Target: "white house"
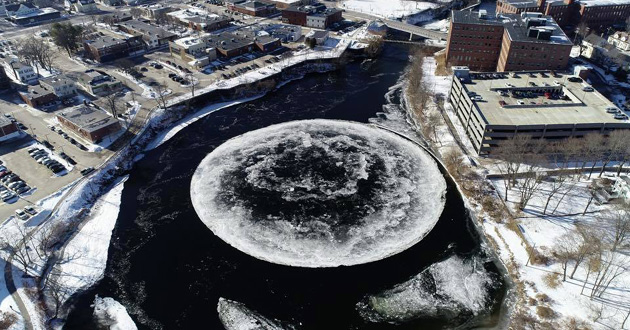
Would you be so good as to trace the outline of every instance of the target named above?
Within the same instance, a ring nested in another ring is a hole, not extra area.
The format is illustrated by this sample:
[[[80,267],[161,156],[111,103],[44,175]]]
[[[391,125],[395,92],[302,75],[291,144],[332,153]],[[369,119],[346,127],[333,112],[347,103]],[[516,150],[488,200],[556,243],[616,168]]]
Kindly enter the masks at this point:
[[[613,45],[618,49],[624,51],[630,51],[630,34],[626,32],[617,32],[608,37],[608,43],[612,44]]]
[[[41,86],[48,89],[53,91],[56,96],[62,99],[72,97],[76,94],[77,89],[76,85],[74,81],[64,76],[57,76],[51,77],[43,78],[39,80]]]
[[[616,179],[614,184],[611,190],[613,194],[612,195],[613,198],[620,198],[625,199],[623,200],[627,202],[630,201],[630,178],[627,176],[621,176]]]
[[[6,63],[5,64],[5,70],[8,76],[17,81],[26,84],[30,84],[36,82],[38,78],[37,74],[31,66],[21,62],[15,59],[13,59]]]

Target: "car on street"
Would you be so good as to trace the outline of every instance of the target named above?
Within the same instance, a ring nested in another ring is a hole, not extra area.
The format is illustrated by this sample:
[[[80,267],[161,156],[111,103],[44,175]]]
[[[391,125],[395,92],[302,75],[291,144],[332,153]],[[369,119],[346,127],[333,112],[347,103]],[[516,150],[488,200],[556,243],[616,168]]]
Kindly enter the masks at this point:
[[[31,215],[34,215],[38,213],[32,206],[25,206],[23,210],[27,213]]]

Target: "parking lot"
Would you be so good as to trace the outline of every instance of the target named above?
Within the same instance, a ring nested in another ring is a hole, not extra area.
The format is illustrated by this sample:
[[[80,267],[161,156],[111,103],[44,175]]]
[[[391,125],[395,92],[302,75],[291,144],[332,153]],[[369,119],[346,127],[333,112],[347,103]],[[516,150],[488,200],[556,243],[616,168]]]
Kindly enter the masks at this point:
[[[15,215],[15,210],[32,204],[48,196],[81,177],[80,170],[90,167],[95,167],[101,164],[112,152],[107,149],[97,153],[82,150],[61,135],[51,130],[48,126],[54,117],[54,112],[48,113],[2,100],[0,104],[0,115],[9,114],[26,127],[22,138],[1,144],[0,149],[0,159],[8,170],[20,177],[32,190],[6,203],[0,201],[0,221],[3,221],[10,216]],[[55,174],[46,166],[37,162],[29,153],[28,149],[34,147],[45,148],[51,159],[56,160],[66,167],[66,171]],[[76,165],[71,164],[60,156],[62,152],[74,161]],[[47,148],[38,142],[50,143],[51,148]]]

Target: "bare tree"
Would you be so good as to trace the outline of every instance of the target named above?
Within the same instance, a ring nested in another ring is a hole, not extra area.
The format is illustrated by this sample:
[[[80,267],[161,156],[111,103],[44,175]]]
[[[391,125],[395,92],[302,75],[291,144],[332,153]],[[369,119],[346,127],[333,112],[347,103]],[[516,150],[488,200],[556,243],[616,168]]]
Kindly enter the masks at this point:
[[[609,288],[611,284],[615,282],[619,276],[629,271],[628,266],[630,263],[627,256],[623,256],[618,253],[613,252],[603,253],[602,264],[602,268],[596,277],[590,297],[592,298],[596,296],[601,297],[605,291]]]
[[[2,311],[0,311],[0,329],[8,329],[12,327],[17,321],[18,320],[16,314]]]
[[[548,180],[551,184],[547,197],[543,211],[543,215],[545,215],[551,200],[555,194],[562,190],[565,185],[567,181],[568,177],[565,172],[558,172],[558,174],[554,176],[548,175]]]
[[[127,74],[132,74],[136,72],[135,65],[135,63],[131,60],[127,58],[120,58],[122,59],[117,59],[114,63],[118,69]]]
[[[603,232],[603,239],[609,246],[610,251],[616,251],[627,242],[630,236],[630,206],[627,204],[623,204],[617,209],[607,210],[600,213],[598,217],[599,222],[602,224]]]
[[[432,112],[430,113],[429,113],[426,119],[426,124],[425,126],[429,128],[430,134],[428,137],[432,139],[435,142],[439,142],[441,146],[441,143],[438,138],[437,129],[441,123],[442,118],[441,117],[437,112]]]
[[[553,253],[557,260],[561,263],[561,267],[563,271],[563,281],[566,281],[567,271],[569,263],[574,260],[576,251],[575,247],[578,240],[577,235],[573,232],[567,232],[561,236],[557,239],[553,249]]]
[[[170,93],[170,92],[167,88],[165,82],[161,82],[153,86],[156,96],[155,99],[159,107],[163,108],[164,110],[168,110],[168,100]]]
[[[72,293],[70,289],[64,285],[59,273],[50,273],[47,277],[42,287],[46,300],[47,305],[52,307],[52,312],[51,319],[55,319],[59,317],[59,314],[64,303],[69,297]]]
[[[195,96],[195,92],[198,85],[199,87],[199,83],[198,78],[197,80],[192,72],[189,73],[186,73],[185,78],[188,83],[187,88],[191,91],[191,95],[194,99]]]
[[[4,232],[0,238],[0,249],[13,256],[13,259],[17,261],[21,266],[24,273],[28,275],[28,267],[33,263],[32,258],[29,252],[30,249],[29,244],[29,238],[25,229],[21,226],[17,226],[19,232],[15,233]]]
[[[569,277],[570,277],[572,280],[580,264],[591,256],[601,254],[601,242],[598,237],[591,229],[586,227],[582,225],[577,225],[577,231],[579,234],[579,239],[575,247],[574,260],[575,261],[573,269]]]
[[[107,109],[114,118],[118,118],[118,110],[122,107],[119,93],[117,92],[113,92],[103,97],[105,104],[106,109]]]
[[[576,185],[576,183],[567,181],[566,187],[563,190],[562,194],[560,195],[560,199],[559,199],[551,213],[555,215],[556,211],[558,208],[562,203],[564,199],[569,192],[573,191],[573,189]]]
[[[598,133],[591,133],[586,135],[583,139],[583,159],[582,170],[585,167],[587,162],[590,161],[592,162],[588,178],[590,179],[594,169],[597,163],[601,158],[603,153],[604,147],[604,139],[602,135]]]
[[[623,166],[630,158],[630,145],[626,142],[630,140],[630,131],[624,130],[618,130],[611,133],[611,138],[615,139],[616,142],[615,147],[616,147],[614,151],[616,155],[616,160],[618,161],[618,165],[617,176],[619,176],[622,170]]]
[[[601,250],[597,253],[593,255],[588,258],[587,267],[587,274],[582,286],[581,293],[582,294],[583,294],[587,283],[591,273],[595,272],[599,272],[601,269]]]
[[[617,159],[624,149],[627,148],[627,140],[630,136],[630,132],[626,132],[625,130],[616,130],[611,133],[605,140],[604,145],[604,152],[602,156],[602,167],[598,176],[601,177],[607,165],[611,162]]]
[[[533,196],[537,191],[543,180],[544,174],[539,172],[539,164],[537,160],[529,159],[530,163],[526,164],[524,173],[520,176],[520,180],[518,186],[520,196],[519,209],[523,211]]]

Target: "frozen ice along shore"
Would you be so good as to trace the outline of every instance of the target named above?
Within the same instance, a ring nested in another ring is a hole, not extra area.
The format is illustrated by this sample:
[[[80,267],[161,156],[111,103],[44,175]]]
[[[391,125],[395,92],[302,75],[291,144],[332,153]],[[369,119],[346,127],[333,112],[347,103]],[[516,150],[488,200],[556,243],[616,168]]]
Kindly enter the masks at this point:
[[[244,134],[228,141],[209,154],[201,163],[194,174],[191,185],[191,196],[194,208],[203,222],[217,235],[235,248],[259,259],[280,264],[304,267],[330,267],[365,263],[382,259],[405,250],[418,242],[431,231],[441,215],[445,202],[446,183],[436,163],[427,152],[415,144],[393,133],[364,124],[329,120],[309,120],[278,124]]]
[[[419,318],[449,317],[453,319],[458,317],[476,315],[487,308],[489,297],[488,290],[493,284],[492,277],[483,267],[478,259],[464,260],[456,256],[450,258],[432,265],[411,279],[379,294],[369,296],[356,306],[365,319],[376,322],[401,322]]]
[[[287,330],[294,329],[294,327],[280,324],[281,322],[273,321],[248,308],[244,305],[238,302],[222,298],[220,298],[218,304],[217,309],[220,319],[226,330]]]

